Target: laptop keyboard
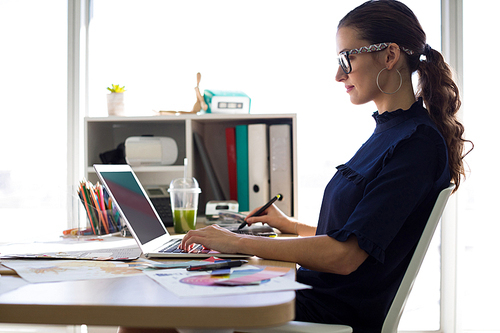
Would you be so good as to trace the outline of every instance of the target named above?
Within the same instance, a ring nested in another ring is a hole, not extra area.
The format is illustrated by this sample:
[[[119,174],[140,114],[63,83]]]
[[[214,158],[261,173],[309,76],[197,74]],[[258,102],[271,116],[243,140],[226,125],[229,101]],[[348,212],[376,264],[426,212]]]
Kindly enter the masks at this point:
[[[164,253],[179,253],[186,252],[179,248],[180,242],[181,244],[181,239],[173,239],[171,240],[165,244],[165,247],[159,250],[159,252]]]
[[[164,253],[186,253],[205,254],[210,252],[210,250],[205,248],[200,244],[194,244],[194,246],[189,251],[185,251],[185,250],[179,248],[180,242],[181,244],[181,239],[172,239],[166,244],[164,248],[160,249],[159,252]]]

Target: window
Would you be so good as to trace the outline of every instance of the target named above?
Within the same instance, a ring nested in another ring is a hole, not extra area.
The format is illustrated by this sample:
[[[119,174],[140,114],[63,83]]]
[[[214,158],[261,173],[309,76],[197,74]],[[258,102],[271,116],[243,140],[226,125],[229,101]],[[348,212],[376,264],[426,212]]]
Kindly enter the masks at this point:
[[[497,79],[500,75],[500,70],[493,60],[499,49],[487,33],[498,30],[494,13],[488,10],[491,6],[490,2],[482,0],[478,1],[463,0],[464,24],[464,87],[463,91],[464,119],[467,137],[474,142],[475,148],[467,159],[470,171],[467,179],[460,190],[458,229],[459,245],[458,253],[459,257],[458,266],[459,271],[458,290],[458,317],[463,331],[500,331],[500,325],[496,317],[496,303],[500,295],[497,279],[498,273],[496,254],[498,253],[497,238],[500,231],[500,221],[496,208],[500,199],[495,183],[495,172],[497,168],[498,137],[496,133],[500,117],[495,96],[497,89]]]
[[[335,167],[349,159],[372,132],[374,124],[371,114],[375,109],[374,105],[352,106],[343,88],[334,78],[338,67],[336,57],[336,26],[343,15],[364,1],[292,1],[288,0],[216,1],[170,1],[150,0],[138,2],[129,0],[94,0],[93,14],[89,35],[89,116],[106,116],[106,87],[112,84],[124,85],[127,90],[125,108],[127,115],[152,115],[154,110],[190,110],[195,102],[196,72],[202,73],[200,89],[224,89],[245,91],[252,99],[251,113],[298,113],[299,218],[304,222],[316,223],[324,188],[335,171]],[[404,330],[439,330],[440,267],[439,234],[435,240],[417,281],[400,326]],[[406,4],[415,12],[428,36],[428,43],[438,50],[441,44],[440,0],[406,0]]]
[[[66,201],[67,197],[66,178],[66,128],[67,22],[67,3],[63,0],[48,1],[22,0],[22,1],[0,1],[0,39],[2,43],[0,86],[2,93],[0,100],[1,119],[0,126],[0,150],[3,154],[0,163],[0,242],[10,242],[28,239],[43,239],[50,236],[59,235],[66,226]]]

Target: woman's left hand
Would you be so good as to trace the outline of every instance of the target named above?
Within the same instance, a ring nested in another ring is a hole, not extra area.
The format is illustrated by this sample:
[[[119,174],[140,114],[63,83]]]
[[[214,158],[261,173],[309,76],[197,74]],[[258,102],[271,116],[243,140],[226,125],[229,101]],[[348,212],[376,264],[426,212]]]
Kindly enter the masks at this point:
[[[239,241],[243,236],[230,231],[217,225],[213,225],[203,228],[189,231],[183,238],[180,246],[183,250],[188,251],[191,244],[201,244],[206,248],[224,253],[241,253],[242,249],[239,248]]]

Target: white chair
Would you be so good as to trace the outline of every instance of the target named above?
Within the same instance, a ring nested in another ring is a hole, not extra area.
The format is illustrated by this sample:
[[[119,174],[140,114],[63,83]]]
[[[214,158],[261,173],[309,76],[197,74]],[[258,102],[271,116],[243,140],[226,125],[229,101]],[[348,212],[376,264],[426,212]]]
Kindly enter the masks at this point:
[[[430,243],[435,230],[443,212],[449,197],[455,186],[453,183],[447,188],[442,190],[437,199],[421,237],[412,258],[388,313],[384,321],[381,333],[393,333],[397,332],[397,328],[407,300]],[[245,330],[242,332],[269,333],[299,332],[314,333],[347,333],[352,332],[351,326],[341,325],[323,324],[295,321],[291,321],[281,326],[261,329]]]

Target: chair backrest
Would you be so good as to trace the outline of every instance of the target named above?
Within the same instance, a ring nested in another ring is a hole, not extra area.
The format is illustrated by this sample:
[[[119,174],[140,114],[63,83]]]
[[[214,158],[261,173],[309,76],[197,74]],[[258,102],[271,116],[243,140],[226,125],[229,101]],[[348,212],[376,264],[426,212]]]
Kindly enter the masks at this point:
[[[382,333],[392,333],[397,332],[397,328],[403,311],[414,282],[422,263],[438,223],[444,210],[449,197],[455,186],[453,183],[447,188],[442,190],[437,199],[414,253],[409,265],[387,315],[383,324]]]

